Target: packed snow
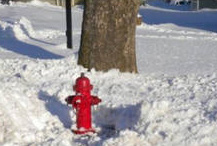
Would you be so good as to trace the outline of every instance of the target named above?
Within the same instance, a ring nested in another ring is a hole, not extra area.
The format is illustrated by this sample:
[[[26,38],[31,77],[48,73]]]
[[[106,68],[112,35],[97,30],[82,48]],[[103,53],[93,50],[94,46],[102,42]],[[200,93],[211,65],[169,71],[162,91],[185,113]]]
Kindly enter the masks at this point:
[[[73,50],[66,49],[65,26],[65,9],[35,0],[29,3],[12,2],[9,6],[0,4],[0,127],[0,145],[36,145],[69,146],[73,145],[134,146],[168,146],[172,145],[181,146],[185,145],[192,146],[206,146],[217,145],[217,66],[217,10],[187,11],[178,7],[176,11],[173,6],[168,5],[155,1],[145,6],[140,7],[139,13],[142,17],[144,24],[137,26],[136,39],[137,64],[139,70],[139,74],[121,73],[115,69],[106,72],[97,72],[93,69],[89,72],[84,68],[77,65],[77,59],[80,40],[83,9],[80,5],[72,8],[73,27]],[[80,76],[80,72],[85,72],[85,76],[89,77],[94,87],[91,93],[102,99],[102,103],[92,109],[93,117],[93,125],[99,133],[82,136],[73,134],[71,130],[75,125],[76,116],[72,107],[66,105],[65,98],[69,95],[75,94],[72,88],[76,78]]]

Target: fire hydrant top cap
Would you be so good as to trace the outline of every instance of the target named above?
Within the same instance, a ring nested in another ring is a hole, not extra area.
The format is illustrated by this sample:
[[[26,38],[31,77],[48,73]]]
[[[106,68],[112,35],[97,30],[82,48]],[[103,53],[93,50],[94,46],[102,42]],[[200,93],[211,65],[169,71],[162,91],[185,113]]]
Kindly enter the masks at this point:
[[[92,84],[91,86],[90,81],[87,77],[84,76],[84,72],[83,74],[82,72],[80,77],[76,79],[76,85],[74,85],[78,88],[91,88]]]

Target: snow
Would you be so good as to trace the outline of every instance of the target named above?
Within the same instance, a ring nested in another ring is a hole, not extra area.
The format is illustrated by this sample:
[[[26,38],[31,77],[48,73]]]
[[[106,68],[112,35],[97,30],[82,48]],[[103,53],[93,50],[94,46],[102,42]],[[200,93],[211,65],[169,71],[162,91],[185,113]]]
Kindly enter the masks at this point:
[[[0,120],[0,145],[59,145],[63,146],[80,145],[101,145],[108,146],[115,145],[120,146],[124,145],[159,146],[175,145],[180,146],[187,145],[192,146],[213,145],[217,144],[217,123],[217,67],[216,63],[217,37],[217,10],[202,10],[197,12],[187,11],[179,6],[176,10],[171,6],[155,1],[144,7],[140,7],[140,14],[144,22],[141,26],[137,26],[136,38],[138,74],[122,73],[115,69],[105,72],[88,71],[82,67],[77,65],[77,57],[81,32],[82,8],[78,6],[72,8],[73,20],[73,50],[66,49],[65,26],[65,9],[35,0],[29,3],[16,3],[12,2],[10,6],[0,5]],[[100,97],[102,101],[99,106],[93,108],[93,123],[99,134],[92,134],[88,136],[77,136],[70,131],[75,125],[76,116],[71,107],[67,106],[64,100],[68,95],[74,94],[72,86],[82,71],[89,77],[94,87],[92,93]]]
[[[170,4],[173,5],[179,5],[190,4],[191,2],[191,0],[171,0]]]

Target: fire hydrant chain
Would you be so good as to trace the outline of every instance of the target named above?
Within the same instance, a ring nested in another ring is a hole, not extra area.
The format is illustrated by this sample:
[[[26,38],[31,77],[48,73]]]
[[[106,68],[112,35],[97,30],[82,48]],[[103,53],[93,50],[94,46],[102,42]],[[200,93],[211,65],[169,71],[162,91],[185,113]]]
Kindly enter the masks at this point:
[[[92,128],[91,117],[91,106],[96,105],[97,105],[102,101],[97,96],[93,96],[91,95],[91,91],[93,87],[90,83],[90,81],[86,76],[85,78],[84,73],[82,73],[80,77],[76,79],[76,83],[75,84],[73,87],[73,89],[76,93],[76,95],[71,95],[69,96],[64,100],[68,103],[66,104],[71,104],[76,113],[76,127],[78,128],[72,131],[76,134],[85,134],[89,132],[93,132],[94,134],[95,130]]]

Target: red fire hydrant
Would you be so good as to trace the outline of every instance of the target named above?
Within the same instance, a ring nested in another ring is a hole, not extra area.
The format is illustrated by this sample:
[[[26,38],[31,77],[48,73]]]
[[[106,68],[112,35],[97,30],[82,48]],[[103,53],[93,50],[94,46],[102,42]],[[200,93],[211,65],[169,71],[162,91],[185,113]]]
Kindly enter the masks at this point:
[[[76,83],[73,87],[73,89],[76,93],[76,95],[69,96],[65,99],[68,104],[72,104],[72,106],[75,110],[76,108],[76,123],[77,129],[72,131],[76,134],[85,134],[89,132],[93,132],[94,134],[95,130],[92,128],[91,119],[91,106],[99,104],[101,101],[97,96],[93,96],[91,95],[91,91],[93,87],[90,83],[90,81],[87,77],[86,78],[82,72],[80,77],[76,79]]]

